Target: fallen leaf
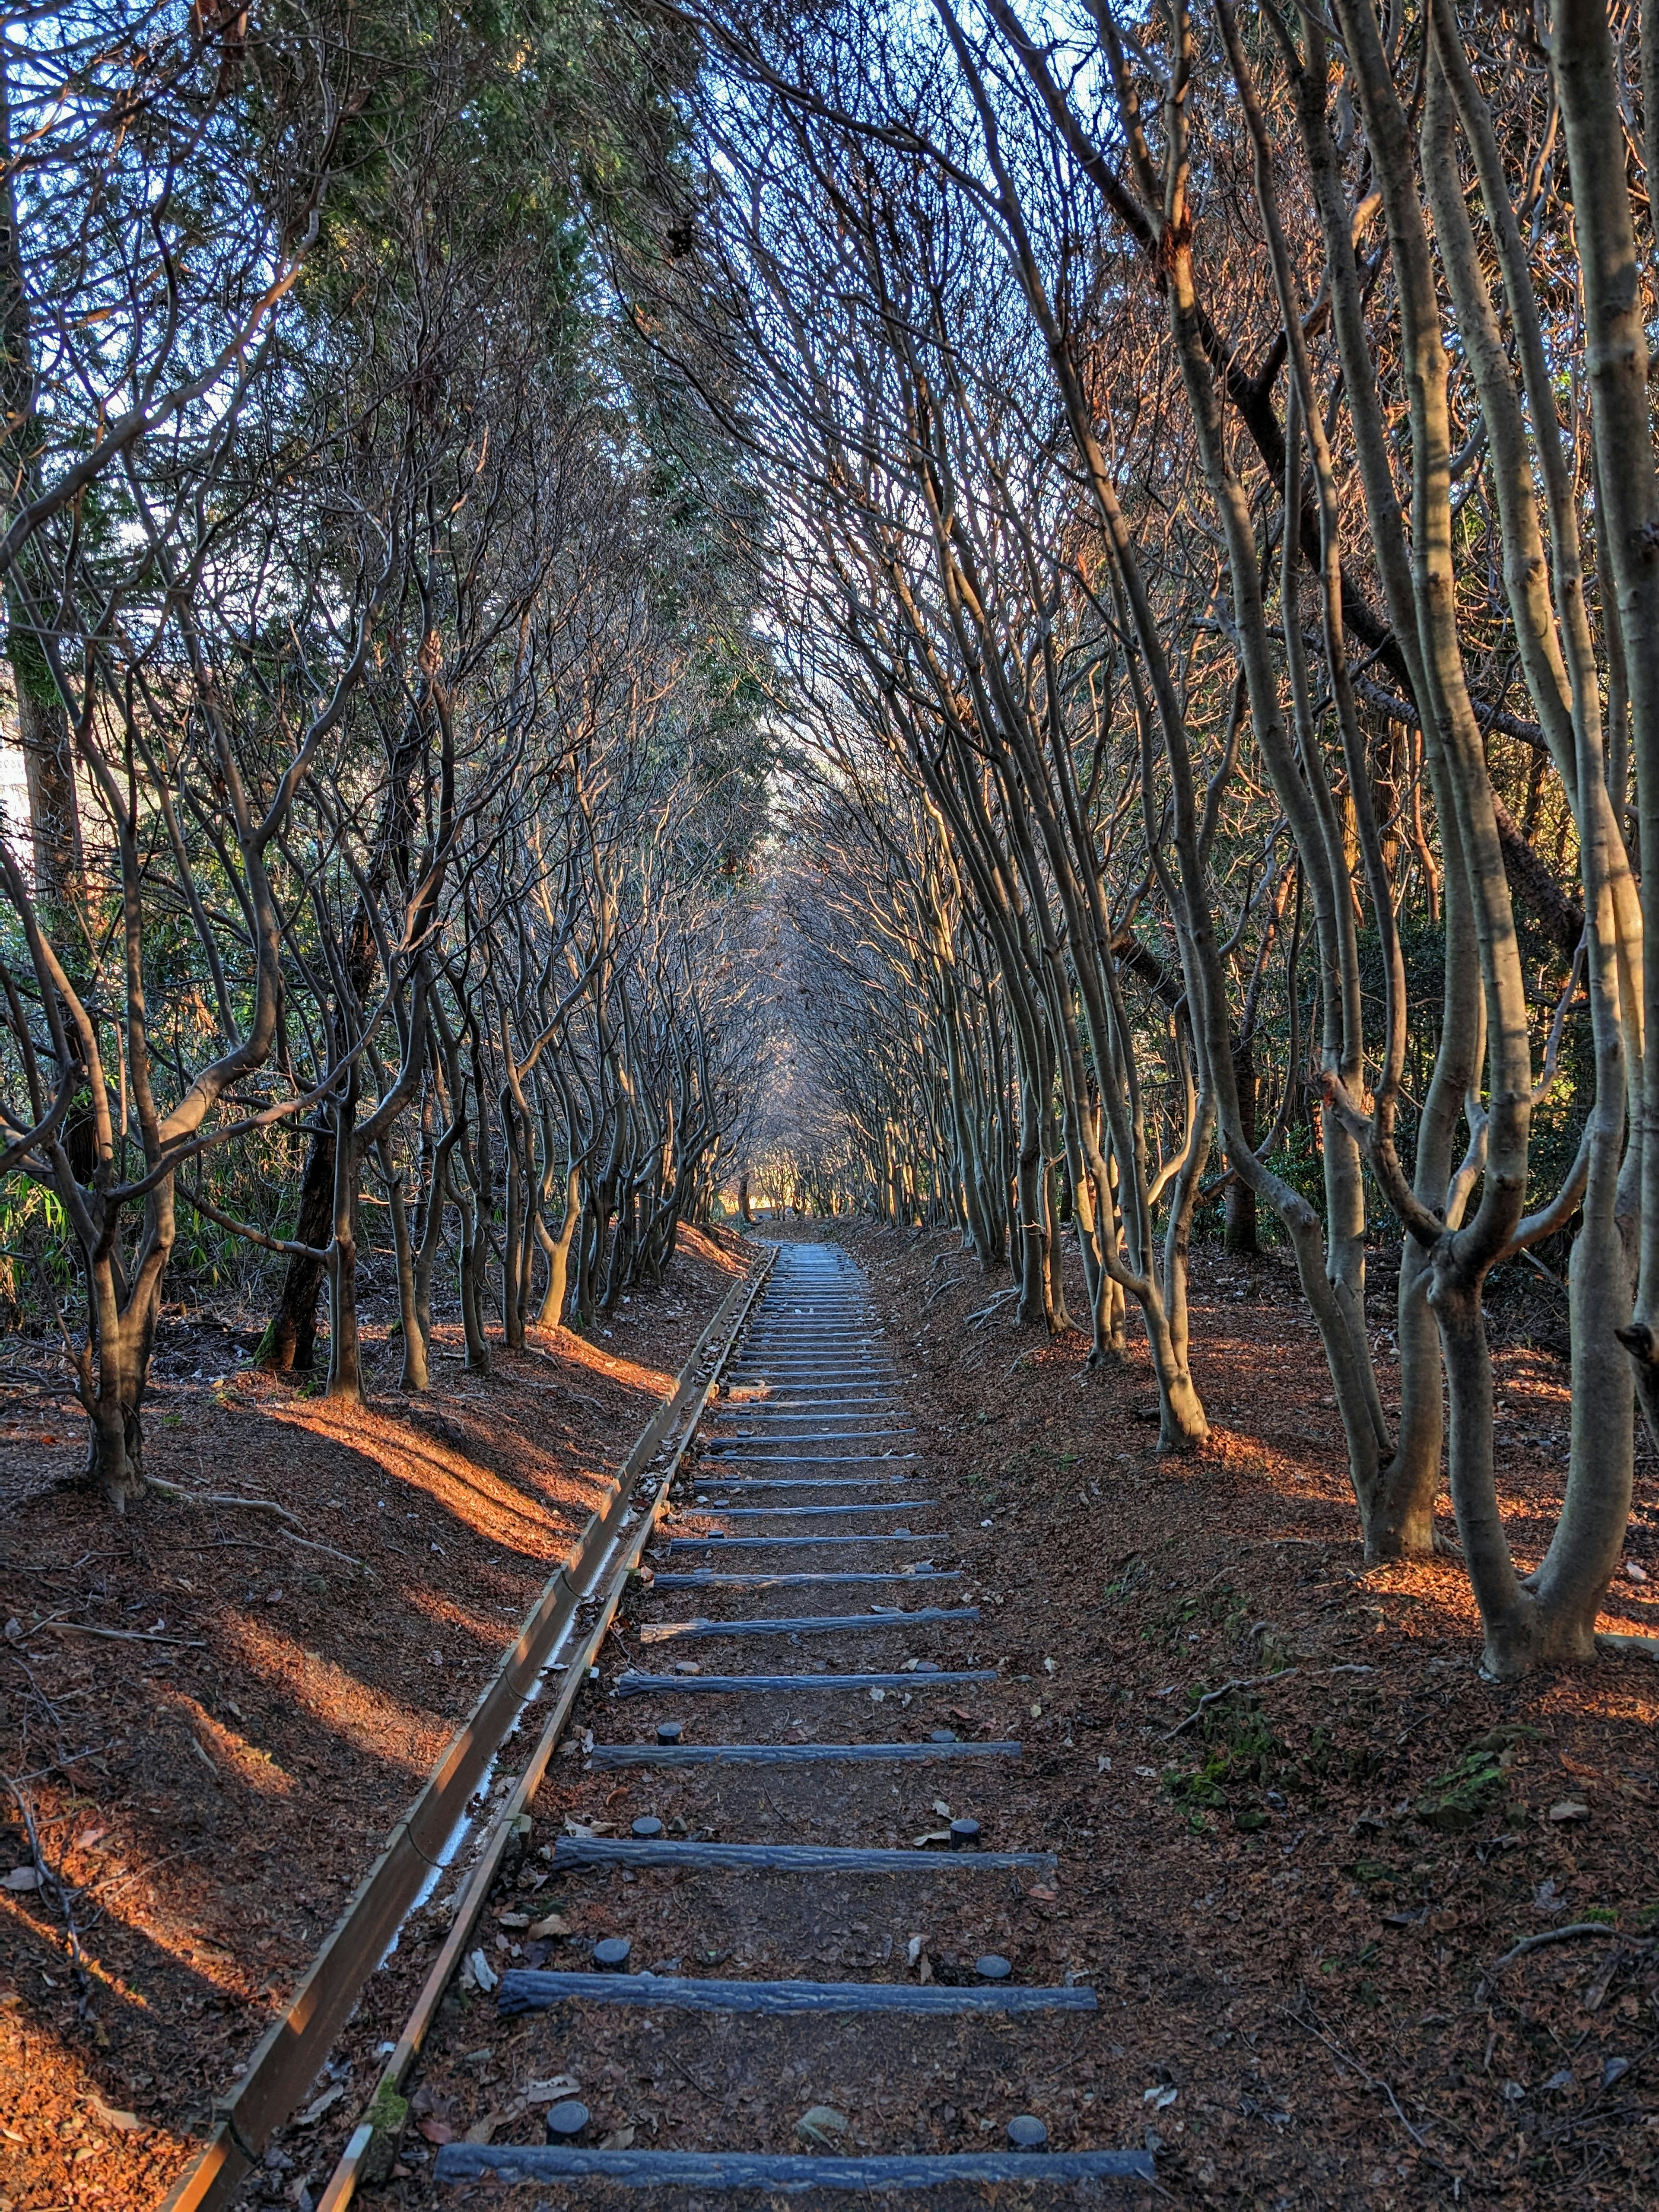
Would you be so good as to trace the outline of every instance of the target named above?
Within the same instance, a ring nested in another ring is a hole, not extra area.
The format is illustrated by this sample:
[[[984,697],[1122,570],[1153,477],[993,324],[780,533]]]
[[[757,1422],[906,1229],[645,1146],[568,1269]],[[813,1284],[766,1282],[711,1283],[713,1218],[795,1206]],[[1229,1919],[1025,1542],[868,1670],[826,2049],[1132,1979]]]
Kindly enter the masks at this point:
[[[476,1985],[487,1994],[495,1987],[500,1978],[480,1948],[470,1953],[467,1963]]]
[[[441,2145],[453,2142],[455,2138],[454,2130],[448,2122],[427,2114],[417,2120],[417,2130],[426,2141],[435,2145]]]
[[[33,1865],[25,1865],[13,1869],[0,1880],[0,1887],[16,1893],[34,1891],[41,1886],[41,1875],[39,1869]]]
[[[940,1844],[948,1845],[951,1840],[951,1832],[948,1828],[928,1831],[913,1838],[913,1848],[927,1848]]]
[[[580,2088],[580,2082],[573,2075],[564,2074],[550,2079],[532,2081],[524,2092],[527,2104],[552,2104],[578,2094]]]
[[[599,2146],[603,2151],[624,2151],[632,2148],[635,2139],[635,2130],[631,2124],[610,2132]]]
[[[498,1912],[495,1917],[499,1927],[507,1929],[527,1929],[530,1925],[530,1917],[528,1914],[509,1911]]]
[[[337,2084],[325,2092],[297,2117],[294,2124],[303,2128],[313,2125],[346,2096],[346,2089],[343,2084]]]
[[[143,2132],[147,2125],[132,2112],[112,2108],[95,2095],[89,2095],[87,2101],[93,2116],[101,2126],[123,2133]]]
[[[1046,1887],[1037,1886],[1030,1888],[1027,1893],[1028,1896],[1033,1899],[1044,1902],[1057,1902],[1057,1891]]]
[[[796,2124],[796,2134],[804,2140],[826,2145],[846,2135],[849,2124],[847,2118],[835,2109],[825,2106],[817,2106],[809,2109]]]
[[[934,1800],[931,1808],[940,1817],[948,1820],[951,1816],[951,1808],[947,1803],[941,1800]]]
[[[483,2145],[489,2144],[502,2116],[497,2112],[493,2112],[467,2129],[463,2139],[467,2143]]]
[[[1585,1802],[1575,1800],[1563,1800],[1551,1806],[1547,1818],[1553,1823],[1564,1824],[1582,1821],[1589,1819],[1589,1808]]]
[[[532,1939],[547,1939],[567,1936],[571,1933],[569,1923],[562,1915],[554,1911],[528,1927],[527,1932]]]

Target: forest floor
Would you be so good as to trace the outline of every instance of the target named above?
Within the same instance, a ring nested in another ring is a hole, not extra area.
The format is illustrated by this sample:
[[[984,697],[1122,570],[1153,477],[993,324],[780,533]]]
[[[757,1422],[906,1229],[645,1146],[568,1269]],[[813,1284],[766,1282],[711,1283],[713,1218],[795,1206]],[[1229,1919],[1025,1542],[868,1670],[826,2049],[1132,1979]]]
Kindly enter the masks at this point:
[[[1653,1856],[1659,1673],[1632,1657],[1499,1690],[1480,1682],[1475,1620],[1457,1561],[1365,1571],[1324,1367],[1287,1265],[1194,1254],[1194,1344],[1215,1437],[1190,1460],[1160,1460],[1145,1345],[1114,1370],[1087,1374],[1079,1335],[1044,1342],[983,1310],[988,1288],[953,1237],[842,1230],[884,1318],[926,1504],[915,1507],[979,1621],[907,1632],[852,1662],[996,1668],[997,1680],[934,1698],[731,1700],[617,1698],[618,1674],[641,1662],[623,1623],[575,1717],[598,1742],[647,1741],[655,1718],[684,1713],[697,1741],[915,1741],[944,1719],[963,1736],[1023,1743],[1018,1762],[623,1771],[576,1757],[556,1760],[534,1803],[537,1836],[622,1833],[641,1814],[719,1841],[919,1844],[947,1817],[971,1815],[993,1849],[1055,1850],[1053,1881],[936,1866],[924,1884],[882,1875],[561,1872],[529,1856],[497,1905],[496,1965],[580,1966],[595,1939],[623,1936],[653,1972],[969,1982],[980,1952],[1002,1954],[1019,1984],[1091,1984],[1099,2009],[914,2027],[902,2018],[761,2021],[581,2005],[501,2018],[476,1989],[453,1988],[424,2052],[401,2163],[365,2212],[446,2212],[471,2202],[538,2212],[544,2187],[435,2187],[431,2143],[536,2142],[549,2091],[581,2095],[600,2147],[795,2151],[813,2108],[842,2122],[842,2150],[952,2152],[997,2142],[1012,2112],[1039,2116],[1055,2149],[1152,2147],[1157,2187],[1042,2188],[1039,2160],[1018,2201],[1367,2212],[1477,2203],[1632,2209],[1659,2203],[1659,1876]],[[1504,1511],[1518,1557],[1539,1556],[1564,1472],[1567,1376],[1510,1317],[1498,1322]],[[1626,1560],[1659,1577],[1659,1500],[1646,1455]],[[674,1512],[676,1535],[720,1524],[714,1472]],[[667,2212],[711,2212],[725,2200],[696,2184],[653,2194]],[[794,1590],[731,1597],[735,1612],[797,1611]],[[987,2200],[948,2187],[927,2197],[943,2212]],[[817,1242],[836,1225],[804,1222],[775,1232]]]
[[[487,1380],[465,1371],[459,1324],[434,1330],[434,1390],[422,1400],[398,1394],[398,1343],[370,1321],[370,1407],[332,1408],[311,1381],[268,1376],[252,1366],[261,1322],[193,1313],[164,1319],[145,1428],[149,1471],[182,1489],[282,1507],[290,1518],[237,1504],[193,1505],[155,1495],[119,1518],[75,1483],[85,1429],[73,1399],[26,1371],[19,1339],[0,1395],[0,1765],[27,1807],[0,1797],[0,2209],[151,2212],[209,2126],[210,2110],[298,1980],[386,1835],[466,1713],[614,1469],[657,1408],[751,1249],[733,1237],[685,1231],[661,1290],[635,1296],[588,1335],[534,1333],[524,1353],[495,1352]],[[324,2102],[355,2113],[350,2089],[372,2079],[374,2042],[395,2029],[419,1968],[394,1952],[342,2041]],[[64,1888],[33,1887],[36,1853]]]
[[[1087,1978],[1101,1994],[1089,2033],[1019,2034],[1019,2081],[942,2081],[890,2124],[944,2148],[1006,2091],[1043,2115],[1056,2146],[1152,2144],[1165,2203],[1362,2211],[1474,2202],[1626,2208],[1655,2203],[1659,2138],[1658,1671],[1633,1658],[1498,1691],[1478,1679],[1475,1619],[1457,1561],[1364,1570],[1324,1368],[1287,1264],[1194,1254],[1194,1364],[1216,1434],[1191,1460],[1159,1459],[1145,1346],[1114,1370],[1088,1375],[1080,1335],[1040,1343],[1000,1318],[969,1326],[988,1288],[953,1237],[844,1231],[884,1315],[963,1596],[982,1607],[973,1650],[1002,1676],[975,1699],[975,1726],[1024,1741],[1024,1759],[975,1784],[988,1842],[1056,1849],[1060,1875],[1005,1905],[985,1936],[1025,1982]],[[547,1340],[553,1359],[502,1360],[482,1389],[459,1372],[420,1407],[386,1397],[349,1421],[239,1364],[230,1342],[168,1336],[168,1385],[151,1430],[158,1470],[194,1488],[259,1492],[376,1571],[370,1605],[353,1569],[248,1515],[143,1510],[120,1524],[50,1480],[38,1414],[3,1431],[0,1485],[9,1484],[5,1762],[29,1794],[47,1859],[76,1889],[88,1984],[78,1993],[61,1923],[31,1894],[0,1894],[0,2074],[14,2083],[0,2128],[0,2212],[149,2207],[494,1660],[603,1472],[623,1455],[739,1261],[702,1249],[607,1340]],[[1504,1508],[1517,1555],[1540,1554],[1564,1475],[1566,1368],[1517,1337],[1498,1350]],[[606,2068],[587,2094],[598,2121],[788,2148],[805,2088],[765,2067],[724,2114],[652,2054]],[[384,1970],[337,2057],[335,2108],[286,2133],[258,2193],[307,2212],[422,1946]],[[627,1790],[560,1761],[536,1806],[538,1826],[618,1812]],[[468,2033],[459,1997],[428,2069],[509,2065],[498,2030]],[[1626,1557],[1659,1583],[1659,1486],[1644,1457]],[[775,1936],[758,1893],[718,1938],[760,1957]],[[187,1639],[141,1648],[58,1635],[47,1618]],[[857,1922],[822,1930],[823,1958],[860,1960],[880,1931]],[[916,1923],[940,1979],[957,1972],[957,1928]],[[1610,1626],[1649,1626],[1636,1583],[1620,1581]],[[368,2205],[422,2203],[415,2171]],[[1254,1684],[1189,1718],[1197,1696],[1242,1678]],[[1508,1957],[1519,1942],[1587,1923],[1595,1930]],[[598,1933],[599,1892],[572,1924]],[[824,1238],[832,1224],[756,1231]]]
[[[919,1376],[908,1393],[933,1487],[954,1485],[979,1505],[979,1540],[960,1556],[984,1613],[976,1642],[1023,1689],[988,1725],[1025,1740],[1024,1814],[1062,1854],[1058,1899],[1028,1905],[1015,1972],[1036,1979],[1077,1968],[1100,1990],[1105,2050],[1091,2083],[1072,2082],[1066,2142],[1153,2145],[1162,2182],[1178,2203],[1322,2207],[1482,2202],[1627,2208],[1659,2203],[1658,1670],[1635,1657],[1497,1689],[1479,1679],[1477,1619],[1459,1559],[1365,1569],[1328,1375],[1287,1257],[1194,1251],[1194,1368],[1215,1433],[1190,1461],[1157,1456],[1155,1390],[1143,1340],[1121,1368],[1089,1375],[1081,1335],[1042,1344],[998,1319],[968,1327],[991,1290],[953,1237],[863,1232],[847,1237]],[[1527,1567],[1541,1557],[1565,1480],[1570,1393],[1565,1362],[1516,1330],[1496,1351],[1503,1504],[1512,1549]],[[1603,1625],[1642,1632],[1659,1616],[1659,1478],[1644,1446],[1626,1558]],[[1598,1931],[1510,1954],[1518,1944],[1586,1923]],[[1199,1696],[1243,1679],[1256,1685],[1193,1714]],[[994,1623],[1023,1624],[1006,1646]]]

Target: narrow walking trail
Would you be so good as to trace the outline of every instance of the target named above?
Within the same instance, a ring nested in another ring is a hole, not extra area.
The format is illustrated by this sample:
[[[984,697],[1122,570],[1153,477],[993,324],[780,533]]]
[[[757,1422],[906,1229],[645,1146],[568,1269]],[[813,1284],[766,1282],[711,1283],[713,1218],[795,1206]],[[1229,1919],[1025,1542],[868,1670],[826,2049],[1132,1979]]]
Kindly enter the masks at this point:
[[[1057,1862],[1020,1799],[999,1787],[1022,1753],[994,1714],[1000,1670],[978,1650],[978,1620],[906,1407],[906,1384],[852,1260],[836,1246],[782,1246],[707,1425],[619,1631],[620,1670],[588,1685],[578,1735],[538,1807],[538,1838],[557,1827],[498,1917],[489,2027],[483,1990],[457,1993],[415,2101],[442,2146],[425,2169],[438,2202],[490,2185],[645,2187],[689,2208],[706,2191],[927,2190],[931,2204],[983,2203],[987,2184],[1054,2186],[1060,2197],[1152,2178],[1151,2154],[1091,2141],[1088,2106],[1054,2093],[1091,2075],[1102,2032],[1095,1990],[1082,1971],[1039,1983],[1010,1963],[1027,1899],[1052,1899]]]

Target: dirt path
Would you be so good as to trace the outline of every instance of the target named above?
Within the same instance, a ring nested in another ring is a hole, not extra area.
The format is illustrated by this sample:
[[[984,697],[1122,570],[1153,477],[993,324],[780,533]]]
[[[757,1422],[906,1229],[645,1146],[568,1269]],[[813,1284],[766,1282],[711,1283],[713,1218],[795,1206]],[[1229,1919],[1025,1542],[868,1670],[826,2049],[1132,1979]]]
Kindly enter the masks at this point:
[[[731,1466],[706,1460],[657,1569],[728,1572],[889,1571],[931,1561],[959,1582],[643,1592],[580,1713],[595,1743],[653,1743],[659,1718],[707,1742],[1018,1741],[1022,1755],[927,1763],[616,1767],[564,1756],[538,1801],[536,1844],[628,1835],[642,1817],[677,1838],[908,1849],[971,1816],[985,1847],[1055,1854],[1046,1868],[821,1875],[556,1866],[533,1850],[495,1901],[489,1969],[587,1966],[595,1942],[625,1936],[630,1964],[689,1976],[975,1987],[978,1959],[1000,1954],[1019,1988],[1093,1987],[1097,2010],[1012,2017],[771,2020],[612,2007],[500,2016],[484,1990],[456,1989],[429,2045],[399,2173],[364,2203],[398,2212],[466,2199],[433,2183],[445,2139],[539,2140],[550,2084],[573,2076],[593,2143],[848,2154],[964,2153],[1034,2114],[1054,2148],[1152,2148],[1164,2202],[1362,2211],[1474,2201],[1627,2208],[1655,2201],[1659,1890],[1652,1862],[1658,1677],[1635,1661],[1497,1692],[1476,1679],[1474,1622],[1455,1563],[1364,1572],[1321,1364],[1283,1270],[1197,1255],[1200,1380],[1218,1430],[1199,1459],[1159,1462],[1145,1356],[1086,1376],[1080,1341],[967,1323],[985,1294],[955,1237],[848,1237],[883,1321],[902,1420],[878,1379],[810,1409],[830,1432],[881,1422],[872,1449],[917,1450],[900,1511],[752,1522]],[[440,1741],[606,1455],[619,1457],[735,1263],[700,1258],[702,1291],[600,1343],[416,1415],[386,1407],[346,1443],[316,1405],[258,1382],[182,1395],[176,1472],[287,1501],[314,1537],[379,1559],[375,1604],[304,1590],[310,1560],[261,1526],[260,1573],[214,1596],[185,1520],[63,1531],[63,1501],[25,1502],[12,1527],[14,1650],[88,1753],[28,1788],[95,1926],[85,2009],[42,1901],[9,1892],[0,2064],[21,2082],[0,2136],[0,2195],[14,2206],[152,2204],[188,2149],[189,2125],[298,1967],[428,1744]],[[337,2103],[283,2138],[248,2201],[306,2209],[443,1921],[438,1909],[411,1936],[340,2051]],[[1559,1479],[1565,1389],[1553,1357],[1516,1346],[1499,1356],[1506,1515],[1521,1558]],[[824,1641],[643,1638],[672,1620],[842,1613],[889,1598],[979,1617]],[[678,1688],[613,1698],[621,1675],[709,1672],[902,1674],[882,1692],[727,1696]],[[161,1620],[182,1646],[82,1650],[41,1626],[68,1594],[82,1621]],[[27,1774],[54,1753],[16,1665],[9,1771]],[[1632,1522],[1632,1561],[1659,1578],[1651,1469]],[[835,1529],[838,1549],[744,1547],[745,1536]],[[750,1431],[738,1400],[711,1440],[727,1451]],[[991,1680],[921,1686],[908,1660]],[[129,1546],[46,1579],[15,1570]],[[394,1480],[405,1520],[394,1534],[377,1516]],[[568,1413],[528,1381],[597,1400]],[[277,1771],[264,1790],[240,1762],[258,1752]],[[264,1449],[233,1471],[233,1439]]]
[[[496,1353],[488,1380],[463,1371],[459,1328],[437,1330],[439,1387],[422,1401],[396,1395],[397,1348],[378,1332],[373,1406],[351,1413],[251,1367],[252,1341],[210,1325],[168,1325],[149,1427],[151,1471],[191,1492],[234,1494],[282,1510],[200,1507],[155,1498],[120,1521],[84,1495],[53,1487],[75,1463],[70,1418],[15,1395],[0,1408],[0,1482],[8,1494],[0,1582],[0,1766],[23,1790],[46,1864],[64,1881],[82,1954],[78,1967],[58,1893],[16,1887],[35,1856],[15,1804],[0,1804],[0,2202],[12,2212],[73,2204],[150,2212],[207,2129],[211,2106],[298,1979],[382,1838],[472,1704],[489,1670],[746,1260],[744,1248],[688,1232],[660,1292],[635,1298],[592,1336],[536,1335],[524,1354]],[[311,2142],[324,2142],[422,1962],[417,1929],[376,1981],[319,2093],[341,2092],[268,2177],[296,2203]]]
[[[1063,1877],[1051,1924],[1115,1996],[1124,2058],[1109,2118],[1159,2144],[1159,2179],[1182,2202],[1360,2208],[1475,2200],[1621,2207],[1653,2202],[1659,2099],[1659,1885],[1653,1863],[1659,1674],[1634,1660],[1498,1691],[1478,1680],[1474,1613],[1456,1563],[1364,1571],[1324,1369],[1286,1267],[1195,1254],[1194,1345],[1216,1437],[1192,1463],[1158,1461],[1145,1347],[1117,1371],[1086,1376],[1079,1338],[1034,1348],[1029,1332],[963,1326],[984,1294],[955,1238],[853,1238],[926,1382],[916,1399],[940,1475],[975,1497],[988,1525],[968,1557],[988,1618],[1011,1626],[981,1645],[1030,1682],[1025,1775],[1042,1783]],[[1504,1512],[1516,1554],[1530,1565],[1565,1471],[1565,1366],[1517,1344],[1498,1355]],[[1628,1556],[1659,1578],[1652,1463],[1644,1468]],[[1538,1948],[1493,1975],[1513,1945],[1577,1923],[1608,1930]],[[1610,1595],[1610,1623],[1642,1627],[1638,1587],[1621,1579]],[[1196,1698],[1239,1678],[1257,1683],[1190,1717]],[[1041,1634],[1021,1632],[1041,1593]]]
[[[643,1738],[670,1709],[696,1734],[767,1741],[925,1737],[938,1719],[967,1740],[1020,1739],[1021,1759],[945,1767],[603,1771],[572,1753],[537,1808],[541,1836],[624,1833],[643,1815],[676,1833],[909,1846],[965,1813],[992,1844],[1054,1850],[1056,1875],[818,1881],[593,1869],[562,1875],[535,1859],[499,1905],[496,1963],[586,1964],[595,1942],[625,1936],[632,1966],[743,1978],[952,1981],[994,1950],[1024,1985],[1092,1984],[1099,2010],[1002,2023],[782,2022],[568,2008],[506,2020],[476,1990],[453,1998],[425,2079],[428,2137],[539,2138],[533,2084],[574,2077],[596,2142],[797,2150],[809,2108],[842,2115],[824,2148],[960,2150],[1032,2112],[1056,2146],[1150,2146],[1166,2202],[1364,2211],[1472,2201],[1628,2207],[1653,2202],[1658,1989],[1652,1933],[1655,1677],[1637,1662],[1496,1692],[1475,1677],[1474,1620],[1453,1565],[1363,1571],[1316,1355],[1279,1270],[1200,1256],[1197,1286],[1216,1442],[1192,1463],[1159,1462],[1143,1352],[1109,1375],[1085,1376],[1079,1341],[964,1326],[984,1297],[955,1238],[850,1237],[887,1322],[933,1507],[906,1522],[943,1540],[923,1552],[963,1571],[948,1601],[978,1606],[979,1621],[914,1633],[869,1666],[920,1657],[997,1679],[850,1715],[851,1699],[750,1698],[714,1723],[694,1698],[612,1698],[617,1676],[645,1656],[631,1638],[583,1715],[596,1743]],[[1517,1552],[1552,1480],[1563,1401],[1553,1360],[1517,1350],[1501,1363],[1510,1440],[1507,1506]],[[431,2185],[428,2143],[413,2139],[392,2196],[403,2208],[457,2200]],[[570,1932],[523,1944],[514,1915],[539,1923],[551,1910]],[[679,1593],[652,1593],[650,1621],[693,1610]],[[719,1644],[695,1645],[697,1664],[754,1668]],[[805,1610],[781,1591],[744,1601],[748,1612]],[[1586,1929],[1498,1964],[1528,1938]],[[1197,1698],[1240,1679],[1255,1685],[1198,1708]],[[688,1509],[675,1536],[708,1526]]]

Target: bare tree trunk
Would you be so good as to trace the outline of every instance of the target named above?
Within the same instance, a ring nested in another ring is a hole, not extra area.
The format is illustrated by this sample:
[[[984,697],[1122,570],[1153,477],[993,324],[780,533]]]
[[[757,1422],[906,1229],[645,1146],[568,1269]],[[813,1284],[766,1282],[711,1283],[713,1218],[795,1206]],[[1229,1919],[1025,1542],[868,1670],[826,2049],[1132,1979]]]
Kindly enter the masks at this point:
[[[510,1349],[522,1349],[524,1342],[523,1257],[525,1217],[525,1182],[522,1156],[523,1126],[517,1112],[510,1087],[503,1083],[499,1096],[507,1171],[506,1214],[501,1273],[501,1296],[505,1342]]]
[[[269,1371],[309,1373],[314,1367],[318,1301],[326,1272],[325,1262],[301,1253],[289,1256],[276,1308],[256,1355],[258,1364]],[[319,1250],[326,1246],[334,1218],[335,1152],[332,1132],[319,1127],[313,1133],[301,1184],[295,1243]]]
[[[1227,1185],[1224,1206],[1224,1249],[1233,1256],[1255,1256],[1259,1251],[1256,1193],[1249,1182],[1236,1173]],[[1238,1127],[1244,1144],[1254,1152],[1258,1138],[1257,1118],[1259,1085],[1253,1037],[1243,1036],[1235,1043],[1233,1062],[1238,1100]]]
[[[332,1238],[327,1267],[330,1297],[331,1339],[327,1395],[330,1399],[356,1405],[363,1401],[357,1303],[356,1219],[357,1208],[358,1161],[355,1130],[359,1090],[357,1061],[354,1060],[348,1076],[346,1097],[333,1108],[335,1169],[332,1213]]]
[[[562,1326],[568,1298],[568,1273],[570,1251],[581,1220],[580,1180],[579,1166],[572,1163],[567,1173],[564,1217],[556,1239],[544,1232],[544,1248],[549,1261],[549,1281],[536,1326],[547,1330]]]
[[[429,1387],[428,1340],[423,1332],[408,1210],[404,1197],[404,1178],[395,1170],[390,1140],[383,1138],[375,1148],[386,1188],[395,1249],[403,1352],[400,1388],[406,1391],[423,1391]]]

